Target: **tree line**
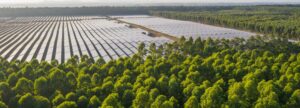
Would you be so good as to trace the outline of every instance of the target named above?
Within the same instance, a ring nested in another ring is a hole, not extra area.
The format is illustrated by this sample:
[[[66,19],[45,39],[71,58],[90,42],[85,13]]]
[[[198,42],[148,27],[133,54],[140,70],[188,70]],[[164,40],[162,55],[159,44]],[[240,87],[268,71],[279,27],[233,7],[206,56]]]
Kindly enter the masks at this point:
[[[239,38],[230,40],[222,39],[213,39],[209,38],[205,40],[201,39],[183,38],[173,43],[169,43],[159,46],[152,44],[147,48],[143,43],[138,48],[138,53],[132,56],[106,62],[101,58],[95,61],[87,56],[80,57],[75,56],[65,62],[60,64],[55,60],[50,62],[33,60],[28,62],[16,60],[10,62],[0,57],[0,108],[48,108],[52,107],[59,108],[161,108],[252,108],[277,108],[281,107],[292,108],[300,107],[300,45],[297,43],[292,43],[285,39],[265,37],[253,37],[247,40]]]
[[[0,17],[18,17],[45,16],[95,16],[99,15],[103,16],[108,15],[140,15],[149,14],[150,10],[153,11],[181,11],[202,10],[215,10],[226,9],[230,9],[233,7],[216,7],[196,6],[101,6],[97,7],[39,7],[33,8],[35,7],[30,7],[22,8],[24,7],[16,8],[0,8]]]
[[[299,23],[300,17],[300,7],[296,6],[248,6],[250,7],[244,6],[239,6],[231,8],[225,8],[222,10],[199,10],[179,12],[177,11],[152,11],[151,14],[153,15],[182,20],[188,20],[198,22],[215,25],[234,28],[238,29],[251,31],[260,33],[265,34],[277,35],[278,36],[287,37],[291,39],[299,39],[300,33],[300,21]]]

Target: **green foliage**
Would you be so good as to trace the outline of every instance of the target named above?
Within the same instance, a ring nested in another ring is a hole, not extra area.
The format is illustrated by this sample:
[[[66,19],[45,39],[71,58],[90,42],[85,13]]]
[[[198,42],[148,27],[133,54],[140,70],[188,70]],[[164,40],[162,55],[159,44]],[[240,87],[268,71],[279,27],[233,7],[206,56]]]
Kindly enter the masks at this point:
[[[78,107],[81,108],[86,108],[88,104],[89,100],[84,96],[80,96],[77,101]]]
[[[192,96],[190,97],[189,98],[186,102],[185,101],[184,108],[199,108],[199,102],[197,98],[198,97]]]
[[[24,95],[19,99],[18,104],[18,106],[22,108],[50,108],[51,106],[49,101],[47,98],[40,96],[36,96],[35,98],[32,94],[28,93]]]
[[[101,108],[105,108],[109,107],[116,108],[122,108],[120,105],[118,98],[119,98],[118,94],[117,93],[113,93],[109,95],[108,95],[103,102],[101,106]]]
[[[33,82],[30,80],[23,77],[21,78],[20,78],[16,84],[16,86],[12,88],[13,90],[20,94],[32,93],[33,89]]]
[[[20,62],[13,61],[9,62],[0,57],[0,80],[0,107],[20,108],[48,108],[52,107],[63,108],[100,108],[98,107],[116,108],[219,108],[223,107],[228,108],[259,108],[276,107],[298,108],[300,101],[300,75],[299,71],[300,61],[300,44],[290,42],[284,39],[263,37],[253,37],[247,40],[237,38],[232,40],[218,39],[210,39],[204,40],[200,38],[194,39],[188,39],[182,38],[178,41],[158,46],[156,51],[153,44],[150,49],[144,46],[139,47],[140,53],[132,56],[106,62],[101,61],[93,62],[87,57],[79,58],[75,56],[65,63],[59,64],[54,61],[52,63],[44,62],[39,63],[34,60],[30,62]]]
[[[40,96],[36,96],[34,97],[36,102],[37,103],[32,103],[35,104],[35,108],[51,108],[51,104],[49,100],[45,97]]]
[[[0,101],[0,108],[8,108],[8,106],[4,103]]]
[[[49,95],[48,90],[49,89],[48,85],[48,81],[45,77],[41,77],[37,79],[34,81],[34,93],[40,95],[44,96],[48,96]]]
[[[71,101],[66,101],[62,103],[55,108],[77,108],[77,104],[75,102]]]
[[[100,107],[101,103],[98,97],[94,95],[94,96],[91,97],[89,103],[88,104],[88,108],[96,108]]]

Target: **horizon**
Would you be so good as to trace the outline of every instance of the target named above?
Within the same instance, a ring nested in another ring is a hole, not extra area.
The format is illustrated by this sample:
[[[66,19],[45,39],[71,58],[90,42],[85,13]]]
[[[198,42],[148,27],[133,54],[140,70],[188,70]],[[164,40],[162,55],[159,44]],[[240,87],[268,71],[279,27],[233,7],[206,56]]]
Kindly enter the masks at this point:
[[[184,0],[186,1],[178,0],[166,0],[162,1],[156,0],[146,0],[148,1],[142,0],[113,0],[107,1],[109,0],[84,0],[86,1],[80,0],[29,0],[31,1],[25,0],[27,1],[21,0],[4,0],[0,1],[0,7],[71,7],[92,6],[201,6],[210,5],[212,6],[217,5],[215,6],[224,5],[266,5],[271,4],[269,5],[276,4],[299,4],[300,2],[300,1],[296,0],[276,0],[272,1],[264,0],[250,0],[246,1],[242,0],[215,0],[211,1],[203,0]]]

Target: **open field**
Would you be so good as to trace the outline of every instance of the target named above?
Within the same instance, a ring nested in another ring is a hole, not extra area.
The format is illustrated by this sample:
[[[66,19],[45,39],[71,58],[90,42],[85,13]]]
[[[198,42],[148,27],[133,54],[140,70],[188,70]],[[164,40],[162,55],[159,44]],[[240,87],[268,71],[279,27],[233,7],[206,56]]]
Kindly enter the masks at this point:
[[[83,55],[87,55],[96,59],[99,57],[103,57],[106,61],[120,57],[129,56],[137,52],[138,43],[144,42],[148,45],[153,42],[159,45],[171,41],[165,38],[155,38],[142,34],[143,30],[128,27],[124,24],[120,24],[113,21],[108,20],[103,17],[82,16],[78,17],[62,17],[28,17],[6,18],[1,18],[0,42],[0,52],[1,56],[9,60],[15,60],[15,59],[28,61],[34,58],[48,61],[56,59],[60,62],[62,62],[74,55],[82,56]]]

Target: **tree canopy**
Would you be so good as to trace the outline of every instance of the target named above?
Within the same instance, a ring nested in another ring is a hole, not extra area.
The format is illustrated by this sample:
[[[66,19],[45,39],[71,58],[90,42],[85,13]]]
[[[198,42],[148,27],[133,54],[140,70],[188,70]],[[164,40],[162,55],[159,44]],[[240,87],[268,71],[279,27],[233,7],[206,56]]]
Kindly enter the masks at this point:
[[[300,100],[300,44],[296,42],[290,42],[286,39],[278,38],[263,37],[257,36],[247,40],[238,38],[229,40],[223,39],[185,39],[183,36],[180,40],[173,43],[167,43],[160,46],[151,45],[151,48],[141,45],[138,49],[140,52],[132,56],[106,62],[101,59],[92,62],[89,57],[81,57],[75,56],[66,62],[59,64],[55,62],[37,61],[38,60],[26,61],[8,61],[4,58],[0,58],[0,107],[3,108],[48,108],[52,107],[63,108],[97,108],[101,107],[106,108],[172,108],[218,108],[222,107],[237,108],[246,108],[287,107],[291,108],[299,106]]]

